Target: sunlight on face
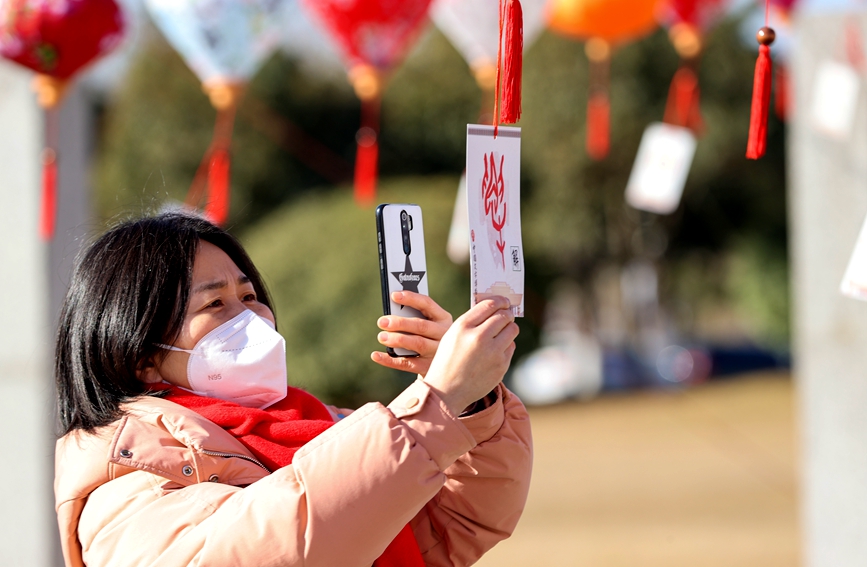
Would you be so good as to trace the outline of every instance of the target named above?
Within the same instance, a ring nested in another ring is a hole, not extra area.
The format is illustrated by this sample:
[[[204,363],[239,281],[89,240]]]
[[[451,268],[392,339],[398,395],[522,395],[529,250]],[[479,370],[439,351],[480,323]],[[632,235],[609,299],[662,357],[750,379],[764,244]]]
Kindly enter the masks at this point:
[[[208,333],[248,309],[272,323],[276,323],[271,309],[258,301],[254,287],[249,279],[222,249],[208,242],[200,241],[194,261],[192,283],[188,306],[179,335],[173,346],[190,350]],[[188,352],[167,351],[166,356],[157,364],[155,376],[143,381],[150,382],[162,380],[181,387],[190,388],[187,372]]]

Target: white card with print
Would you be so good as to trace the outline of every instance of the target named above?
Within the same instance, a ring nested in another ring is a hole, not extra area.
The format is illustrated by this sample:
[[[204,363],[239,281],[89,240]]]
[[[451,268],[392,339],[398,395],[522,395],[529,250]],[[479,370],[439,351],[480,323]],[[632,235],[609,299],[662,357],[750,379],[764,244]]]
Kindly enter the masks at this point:
[[[811,122],[817,130],[830,137],[843,140],[848,139],[851,135],[856,113],[860,86],[860,79],[858,74],[852,66],[831,60],[824,60],[819,66],[816,73],[811,110]]]
[[[856,299],[867,300],[867,217],[863,223],[851,256],[840,287],[840,291],[845,295]]]
[[[627,185],[625,197],[628,204],[634,208],[658,214],[669,214],[675,211],[679,205],[696,148],[696,139],[692,131],[687,128],[663,123],[653,123],[647,127],[643,135]]]
[[[514,314],[520,317],[524,315],[524,265],[521,230],[520,203],[520,156],[521,128],[499,126],[495,139],[493,126],[467,125],[467,162],[466,167],[468,216],[470,233],[471,287],[471,305],[491,296],[500,295],[509,298]]]

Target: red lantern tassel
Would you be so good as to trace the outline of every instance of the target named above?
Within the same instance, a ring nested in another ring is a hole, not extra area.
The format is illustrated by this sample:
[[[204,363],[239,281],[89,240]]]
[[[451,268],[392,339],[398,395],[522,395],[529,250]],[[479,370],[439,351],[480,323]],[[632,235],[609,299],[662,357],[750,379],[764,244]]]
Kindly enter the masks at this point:
[[[372,205],[375,199],[378,174],[378,142],[380,99],[378,96],[372,99],[362,101],[362,125],[356,134],[357,148],[354,176],[354,197],[357,204],[362,207]]]
[[[753,94],[752,96],[750,126],[746,155],[747,159],[759,159],[765,154],[766,146],[768,114],[770,104],[772,64],[769,45],[774,41],[774,31],[770,28],[764,27],[757,33],[757,38],[760,44],[758,57],[755,69]]]
[[[51,240],[55,232],[57,199],[57,163],[55,151],[47,147],[44,151],[43,163],[42,190],[39,231],[41,238],[45,241]]]
[[[500,122],[508,124],[516,123],[521,118],[521,98],[522,76],[523,42],[523,19],[522,8],[519,0],[507,0],[505,10],[504,35],[504,65],[503,76],[502,105],[500,115]]]
[[[687,67],[681,67],[674,75],[670,88],[665,111],[664,122],[678,126],[689,128],[697,134],[703,130],[703,122],[700,110],[700,93],[698,81],[694,71]]]
[[[595,160],[602,160],[608,155],[610,147],[610,104],[606,89],[596,89],[590,93],[587,108],[587,120],[586,149],[590,157]]]
[[[774,106],[776,116],[782,121],[786,121],[790,111],[791,102],[790,97],[789,73],[785,65],[778,64],[775,69],[775,93]]]
[[[204,213],[211,221],[220,226],[224,225],[228,217],[230,193],[230,170],[231,160],[228,149],[218,148],[211,153],[208,174],[208,201],[205,207]]]

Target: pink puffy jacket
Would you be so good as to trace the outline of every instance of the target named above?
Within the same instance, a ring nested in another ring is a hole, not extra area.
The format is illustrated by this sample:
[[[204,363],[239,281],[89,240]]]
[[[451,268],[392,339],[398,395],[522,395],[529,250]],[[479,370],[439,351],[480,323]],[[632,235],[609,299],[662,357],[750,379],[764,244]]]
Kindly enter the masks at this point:
[[[403,526],[410,521],[427,566],[469,565],[513,531],[527,498],[532,459],[529,419],[520,400],[500,385],[495,405],[465,418],[454,418],[424,382],[418,379],[387,407],[370,402],[330,428],[298,451],[292,465],[268,473],[242,444],[218,426],[190,410],[160,398],[142,398],[125,406],[126,416],[94,433],[72,432],[57,441],[55,495],[64,558],[67,566],[242,566],[369,567]]]

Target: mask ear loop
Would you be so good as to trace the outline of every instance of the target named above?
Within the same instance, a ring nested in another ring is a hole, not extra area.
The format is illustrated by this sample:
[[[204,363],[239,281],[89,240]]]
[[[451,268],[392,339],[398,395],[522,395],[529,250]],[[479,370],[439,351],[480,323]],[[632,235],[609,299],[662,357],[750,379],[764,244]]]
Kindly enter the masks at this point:
[[[180,352],[184,352],[190,354],[194,354],[194,350],[189,350],[169,345],[158,343],[153,343],[158,347],[168,350]]]

